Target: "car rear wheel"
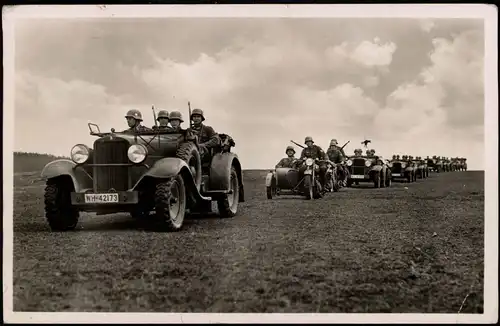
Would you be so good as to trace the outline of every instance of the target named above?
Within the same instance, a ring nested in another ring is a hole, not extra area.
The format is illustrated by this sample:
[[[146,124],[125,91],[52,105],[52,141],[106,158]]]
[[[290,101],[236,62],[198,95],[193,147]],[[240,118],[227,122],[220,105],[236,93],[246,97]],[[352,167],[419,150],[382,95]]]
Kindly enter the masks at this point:
[[[230,193],[224,196],[223,199],[218,199],[217,204],[220,216],[225,218],[234,217],[237,213],[239,202],[239,193],[240,187],[237,173],[235,168],[231,167],[229,187],[230,185]]]
[[[74,230],[77,225],[79,217],[79,212],[75,207],[71,205],[71,199],[70,195],[73,190],[73,186],[71,182],[62,178],[55,180],[48,180],[45,190],[44,198],[45,210],[45,216],[52,231],[67,231]]]

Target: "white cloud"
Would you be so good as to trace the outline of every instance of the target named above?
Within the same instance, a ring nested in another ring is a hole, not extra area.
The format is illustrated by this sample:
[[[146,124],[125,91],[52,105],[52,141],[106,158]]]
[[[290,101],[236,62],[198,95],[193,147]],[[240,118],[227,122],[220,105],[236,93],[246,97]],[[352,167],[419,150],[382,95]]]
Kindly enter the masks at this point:
[[[423,31],[428,32],[429,32],[435,27],[435,23],[431,20],[427,19],[424,19],[419,21],[420,27]]]
[[[333,62],[340,64],[346,60],[350,60],[359,64],[370,67],[373,66],[386,66],[391,63],[393,55],[397,48],[396,44],[392,42],[382,44],[379,38],[375,38],[374,42],[364,41],[358,44],[348,43],[350,42],[344,42],[340,45],[328,50],[327,53]]]

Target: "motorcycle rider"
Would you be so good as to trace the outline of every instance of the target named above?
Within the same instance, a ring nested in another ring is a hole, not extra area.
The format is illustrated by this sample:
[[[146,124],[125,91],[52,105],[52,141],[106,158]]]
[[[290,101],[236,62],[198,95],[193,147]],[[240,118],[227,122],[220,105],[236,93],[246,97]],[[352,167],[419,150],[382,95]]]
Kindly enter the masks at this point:
[[[344,187],[347,185],[347,178],[348,172],[346,167],[340,164],[341,163],[345,161],[347,157],[345,153],[342,148],[338,146],[338,143],[336,139],[332,139],[330,143],[330,145],[326,153],[330,161],[331,161],[336,164],[339,169],[340,173],[340,180],[341,180]]]
[[[164,110],[159,111],[156,121],[157,120],[159,124],[158,126],[156,125],[151,128],[156,131],[157,130],[161,131],[170,130],[171,128],[169,125],[169,115],[168,111]]]
[[[310,158],[314,159],[325,160],[327,159],[326,153],[319,146],[314,144],[313,138],[307,135],[304,142],[307,147],[304,148],[301,153],[300,160],[305,162],[306,158]],[[319,165],[319,180],[323,188],[325,186],[326,172],[328,167],[326,162],[321,162]],[[306,165],[303,163],[299,169],[299,175],[302,176],[306,169]]]
[[[142,125],[141,122],[143,121],[141,112],[139,110],[135,109],[130,109],[125,116],[129,129],[124,130],[123,132],[126,133],[134,133],[149,132],[153,131],[151,129]]]
[[[296,153],[293,146],[287,146],[285,153],[286,153],[287,157],[281,159],[275,167],[276,168],[294,168],[297,161],[297,158],[294,157],[295,153]]]
[[[191,127],[191,131],[198,136],[200,152],[200,155],[203,161],[210,153],[210,149],[211,149],[219,144],[218,133],[210,126],[203,124],[203,121],[205,121],[204,112],[200,109],[196,108],[192,111],[190,119],[193,121],[193,126]]]

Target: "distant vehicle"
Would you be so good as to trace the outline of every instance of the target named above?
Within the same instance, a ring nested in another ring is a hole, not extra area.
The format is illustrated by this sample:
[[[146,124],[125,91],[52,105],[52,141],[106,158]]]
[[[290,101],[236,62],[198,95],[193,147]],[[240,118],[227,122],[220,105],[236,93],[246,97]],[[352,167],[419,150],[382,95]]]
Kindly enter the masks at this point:
[[[409,164],[406,158],[404,159],[400,158],[396,158],[389,161],[389,165],[391,169],[392,181],[406,180],[409,184],[415,180],[415,170],[413,166]]]
[[[180,132],[164,131],[155,131],[131,134],[124,132],[101,132],[97,125],[89,123],[90,134],[97,137],[92,148],[82,144],[75,145],[71,150],[71,160],[63,159],[50,162],[43,168],[42,175],[47,181],[45,192],[45,215],[51,229],[55,231],[66,231],[75,229],[79,218],[79,212],[95,212],[99,215],[121,212],[128,212],[135,218],[145,219],[154,211],[153,219],[149,219],[152,227],[158,230],[175,231],[181,230],[186,213],[210,213],[212,200],[217,203],[219,215],[223,217],[234,217],[238,210],[238,203],[244,202],[244,189],[241,165],[238,156],[230,150],[236,144],[229,135],[219,134],[219,145],[211,151],[209,161],[201,163],[197,136],[188,129]]]
[[[360,182],[372,182],[375,188],[379,188],[390,187],[392,182],[392,172],[390,168],[386,163],[381,156],[375,155],[371,156],[365,155],[359,156],[350,156],[346,163],[349,169],[349,175],[347,181],[347,186],[351,187],[353,183],[357,185]]]

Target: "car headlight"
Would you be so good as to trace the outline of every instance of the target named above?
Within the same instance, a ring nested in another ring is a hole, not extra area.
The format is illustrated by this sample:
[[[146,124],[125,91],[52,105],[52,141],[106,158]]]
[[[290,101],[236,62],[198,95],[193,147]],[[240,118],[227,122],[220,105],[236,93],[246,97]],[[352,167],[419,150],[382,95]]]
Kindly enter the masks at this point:
[[[350,160],[351,159],[347,160],[346,164],[348,165],[346,166],[350,166],[354,163]]]
[[[307,166],[312,166],[314,162],[315,161],[311,158],[307,158],[305,162]]]
[[[372,161],[370,160],[366,160],[365,162],[365,166],[368,167],[372,165]]]
[[[401,163],[401,167],[404,168],[406,167],[406,163]]]
[[[90,153],[90,151],[88,147],[82,144],[77,144],[71,149],[71,153],[70,157],[75,163],[80,164],[84,163],[88,160]]]
[[[136,164],[140,163],[144,161],[147,155],[147,149],[142,145],[138,144],[134,144],[129,147],[127,154],[130,161]]]

